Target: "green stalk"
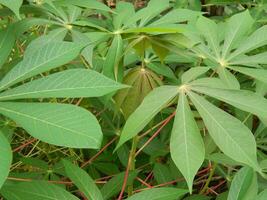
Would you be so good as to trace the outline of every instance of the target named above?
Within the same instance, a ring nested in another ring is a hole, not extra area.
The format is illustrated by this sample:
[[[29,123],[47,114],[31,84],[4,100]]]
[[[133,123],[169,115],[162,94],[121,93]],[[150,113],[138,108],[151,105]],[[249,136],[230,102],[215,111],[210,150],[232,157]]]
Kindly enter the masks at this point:
[[[215,164],[213,165],[208,178],[204,186],[200,192],[199,194],[204,194],[208,188],[213,176],[215,172],[216,166],[217,168],[217,163],[213,163]]]
[[[137,146],[139,140],[139,136],[135,136],[132,141],[132,145],[131,150],[129,156],[130,161],[129,164],[130,165],[129,170],[129,174],[130,172],[135,170],[135,157]],[[133,183],[131,183],[128,187],[128,196],[131,196],[133,193]]]

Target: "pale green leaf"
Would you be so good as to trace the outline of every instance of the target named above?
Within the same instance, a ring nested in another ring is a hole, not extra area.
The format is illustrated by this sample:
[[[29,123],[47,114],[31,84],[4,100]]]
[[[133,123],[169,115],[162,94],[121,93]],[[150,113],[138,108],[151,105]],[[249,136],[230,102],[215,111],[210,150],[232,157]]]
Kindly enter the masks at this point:
[[[19,14],[19,10],[23,2],[23,0],[0,0],[0,4],[1,4],[9,8],[18,18],[19,19],[21,19]]]
[[[200,114],[210,134],[214,141],[217,145],[222,151],[224,153],[231,158],[239,162],[252,167],[253,168],[258,171],[261,171],[257,161],[256,150],[256,143],[252,133],[248,128],[237,119],[231,115],[220,109],[210,103],[204,98],[192,92],[187,93]]]
[[[238,89],[236,90],[240,89],[240,85],[238,81],[234,75],[227,69],[223,67],[218,67],[217,70],[218,75],[219,73],[219,78],[224,82],[225,86],[229,88],[230,89]]]
[[[257,64],[267,64],[267,52],[264,52],[250,56],[240,56],[236,58],[229,63],[229,65],[238,65],[253,66],[257,66]],[[232,68],[234,68],[233,66]]]
[[[92,148],[96,149],[100,147],[102,139],[102,134],[101,129],[96,118],[88,111],[79,107],[65,104],[39,103],[18,103],[0,102],[0,113],[12,119],[16,122],[21,126],[33,136],[45,142],[56,145],[75,148]]]
[[[225,36],[224,44],[222,50],[222,57],[225,58],[232,49],[235,44],[249,31],[252,26],[254,22],[254,21],[250,14],[248,10],[243,12],[232,16],[227,22]]]
[[[195,80],[189,83],[191,84],[188,85],[195,86],[202,86],[214,88],[219,88],[228,89],[228,88],[221,79],[217,78],[212,78],[206,77],[208,78],[200,78]]]
[[[204,160],[205,154],[204,144],[198,127],[195,121],[186,97],[184,93],[181,93],[180,95],[173,127],[170,142],[170,150],[172,159],[185,178],[190,192],[192,193],[193,180],[198,170],[201,166]]]
[[[79,200],[79,199],[68,192],[61,187],[54,185],[44,181],[34,181],[32,182],[23,182],[15,184],[5,185],[2,188],[0,192],[7,200]]]
[[[64,168],[65,166],[65,171],[67,175],[72,181],[87,198],[93,200],[103,200],[102,194],[96,185],[94,180],[88,175],[88,173],[83,170],[77,166],[76,166],[69,161],[65,160],[63,160]]]
[[[161,17],[157,20],[156,21],[151,23],[150,25],[155,26],[162,26],[168,24],[174,24],[180,22],[190,21],[196,18],[196,17],[201,15],[201,12],[198,12],[187,9],[176,9],[172,10],[165,15]]]
[[[188,192],[187,190],[172,188],[167,188],[161,187],[163,188],[154,188],[143,191],[132,196],[126,199],[127,200],[177,200],[177,199],[182,197],[183,196]]]
[[[227,200],[251,200],[256,198],[258,190],[257,177],[256,173],[252,169],[248,167],[244,167],[236,173],[231,185],[228,196]]]
[[[40,48],[40,47],[50,43],[53,42],[63,41],[68,31],[66,28],[58,28],[51,31],[46,35],[43,35],[32,41],[27,47],[25,52],[24,57],[29,57],[35,53],[36,50],[37,52]]]
[[[205,17],[199,17],[199,18],[196,25],[198,29],[205,38],[205,39],[208,43],[209,46],[215,54],[215,56],[217,59],[221,56],[220,55],[219,49],[220,51],[219,44],[219,36],[218,29],[219,31],[217,24],[212,20]]]
[[[98,1],[94,0],[85,0],[87,1],[83,0],[58,0],[57,4],[69,5],[73,5],[85,8],[94,9],[108,12],[112,12],[112,11],[109,7],[102,3]]]
[[[162,1],[154,0],[150,0],[146,8],[141,9],[132,16],[129,16],[129,19],[125,25],[125,26],[129,26],[136,25],[134,24],[140,20],[139,28],[144,26],[147,25],[148,22],[155,17],[158,16],[158,15],[169,7],[169,0],[160,0]]]
[[[192,89],[196,91],[210,96],[218,99],[234,106],[238,108],[247,112],[255,114],[255,115],[267,118],[267,110],[264,108],[267,108],[267,99],[257,94],[247,90],[238,90],[222,89],[208,88],[210,87],[193,86]]]
[[[67,63],[77,57],[79,53],[83,46],[82,45],[69,42],[57,42],[53,41],[48,43],[41,47],[32,54],[28,55],[26,50],[24,59],[19,63],[1,80],[0,85],[0,90],[2,90],[23,80],[38,74],[49,70],[53,68],[58,67]]]
[[[206,73],[210,68],[208,67],[195,67],[191,68],[182,74],[181,80],[182,78],[182,83],[188,83],[192,81],[198,77]]]
[[[40,79],[27,83],[12,89],[6,91],[0,94],[0,100],[5,100],[29,98],[49,98],[53,97],[58,98],[64,98],[87,97],[97,97],[102,96],[109,93],[125,87],[125,86],[118,83],[108,78],[97,72],[92,70],[82,69],[71,69],[62,72],[56,73]]]
[[[162,86],[155,89],[147,95],[141,104],[130,116],[126,122],[126,123],[122,131],[119,142],[116,148],[117,149],[123,144],[135,136],[152,120],[154,116],[164,108],[178,93],[178,87],[172,86]]]
[[[248,37],[246,38],[248,39],[243,40],[241,45],[232,53],[231,53],[227,59],[227,61],[229,61],[237,56],[241,54],[243,54],[259,47],[263,46],[267,44],[267,36],[266,38],[267,32],[267,26],[265,25],[258,29]]]
[[[1,151],[0,161],[1,165],[0,166],[0,188],[1,188],[5,181],[9,173],[9,171],[12,161],[12,151],[10,145],[8,141],[2,132],[0,130],[0,153]]]
[[[265,83],[267,83],[267,70],[265,69],[248,68],[246,67],[231,67],[231,69],[232,69],[248,76],[252,77]]]

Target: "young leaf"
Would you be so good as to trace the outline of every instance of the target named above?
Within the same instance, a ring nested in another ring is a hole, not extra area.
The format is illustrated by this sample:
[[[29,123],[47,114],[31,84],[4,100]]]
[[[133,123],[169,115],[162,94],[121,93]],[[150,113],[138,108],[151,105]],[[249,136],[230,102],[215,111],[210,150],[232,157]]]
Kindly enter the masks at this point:
[[[0,191],[1,194],[8,200],[28,200],[32,199],[37,200],[79,200],[79,199],[60,187],[49,183],[44,181],[34,181],[32,182],[22,182],[14,185],[12,184],[8,185],[4,185]]]
[[[64,168],[65,166],[65,171],[67,175],[80,190],[88,199],[95,200],[103,200],[102,194],[96,185],[93,179],[83,170],[77,166],[76,166],[69,161],[65,160],[63,160]]]
[[[15,42],[14,28],[13,27],[9,27],[1,31],[0,32],[0,53],[1,51],[0,58],[0,69],[2,66],[6,61],[12,49]]]
[[[33,136],[45,142],[56,145],[75,148],[91,148],[96,149],[100,147],[102,139],[102,134],[101,129],[96,118],[89,112],[79,107],[65,104],[39,103],[8,103],[0,102],[0,113],[12,119],[20,125],[26,130]]]
[[[267,118],[267,110],[263,108],[267,108],[267,99],[252,92],[247,90],[236,90],[222,89],[218,89],[206,87],[197,86],[193,86],[192,89],[196,91],[210,96],[230,104],[238,108],[247,112],[252,113],[258,116],[263,116],[261,117]]]
[[[79,53],[83,46],[83,45],[73,43],[69,42],[57,42],[53,41],[48,43],[41,47],[31,55],[28,55],[26,50],[24,59],[18,64],[1,80],[0,85],[0,90],[2,90],[23,80],[56,67],[63,65],[69,62],[79,55]]]
[[[116,148],[117,149],[123,144],[127,141],[134,137],[136,135],[151,121],[153,117],[165,107],[178,93],[178,88],[174,86],[162,86],[155,89],[147,95],[141,104],[130,116],[126,122],[126,123],[122,131],[119,142]]]
[[[256,154],[256,143],[252,133],[248,128],[237,119],[231,115],[223,111],[207,101],[206,99],[192,92],[187,93],[200,114],[210,134],[214,141],[217,145],[226,155],[235,160],[246,165],[250,166],[256,170],[260,172],[261,170],[258,164]]]
[[[88,97],[97,97],[102,96],[109,93],[125,87],[122,85],[106,77],[99,73],[92,70],[82,69],[72,69],[57,73],[56,73],[40,79],[27,83],[7,91],[0,93],[0,100],[10,100],[28,98],[46,98],[50,97],[63,98]]]
[[[0,153],[1,151],[0,161],[1,165],[0,166],[0,188],[1,188],[5,181],[9,173],[9,169],[11,165],[12,161],[12,151],[9,143],[5,136],[4,136],[2,132],[0,132]]]
[[[1,4],[9,8],[18,18],[19,19],[21,19],[19,14],[19,10],[23,2],[23,0],[0,0],[0,4]]]
[[[127,200],[165,200],[177,200],[177,199],[182,197],[183,196],[188,192],[187,190],[172,188],[167,188],[161,187],[163,188],[154,188],[143,191],[132,196],[126,199]]]
[[[199,129],[194,119],[193,115],[191,111],[186,97],[183,91],[180,95],[173,127],[171,136],[170,145],[170,150],[172,159],[185,178],[187,182],[189,189],[190,193],[192,193],[193,180],[198,170],[202,164],[204,160],[205,154],[204,144],[201,137]]]
[[[249,200],[256,199],[257,194],[258,190],[257,177],[256,173],[251,168],[247,167],[243,167],[240,171],[237,172],[231,184],[227,200]]]
[[[123,47],[123,42],[121,36],[122,35],[117,34],[114,38],[106,56],[105,63],[104,61],[103,68],[103,74],[115,80],[117,80],[118,76],[118,68],[119,62],[121,58],[123,51],[122,53]]]

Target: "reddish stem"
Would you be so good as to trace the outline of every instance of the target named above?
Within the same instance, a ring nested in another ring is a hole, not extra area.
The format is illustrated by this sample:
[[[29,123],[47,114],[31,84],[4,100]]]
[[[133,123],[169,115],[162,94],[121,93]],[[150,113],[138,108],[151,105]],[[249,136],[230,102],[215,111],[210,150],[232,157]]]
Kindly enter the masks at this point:
[[[116,141],[117,137],[117,136],[115,137],[104,146],[100,151],[87,161],[81,165],[81,168],[83,168],[89,164],[90,164],[101,154],[114,142]]]
[[[140,149],[136,152],[135,157],[151,142],[160,132],[170,121],[175,115],[175,112],[173,112],[169,117],[165,119],[164,123],[162,123],[162,124],[158,130],[152,135]]]

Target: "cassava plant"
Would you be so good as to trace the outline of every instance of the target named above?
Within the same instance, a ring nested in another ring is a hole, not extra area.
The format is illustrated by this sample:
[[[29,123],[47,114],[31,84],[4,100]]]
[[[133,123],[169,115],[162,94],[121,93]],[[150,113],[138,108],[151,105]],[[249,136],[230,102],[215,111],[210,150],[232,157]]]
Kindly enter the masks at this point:
[[[267,200],[267,27],[266,23],[267,1],[261,0],[228,1],[224,0],[110,0],[0,0],[0,200],[113,200]]]

